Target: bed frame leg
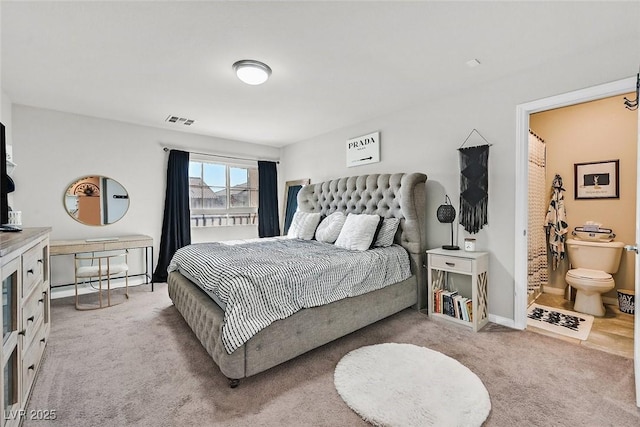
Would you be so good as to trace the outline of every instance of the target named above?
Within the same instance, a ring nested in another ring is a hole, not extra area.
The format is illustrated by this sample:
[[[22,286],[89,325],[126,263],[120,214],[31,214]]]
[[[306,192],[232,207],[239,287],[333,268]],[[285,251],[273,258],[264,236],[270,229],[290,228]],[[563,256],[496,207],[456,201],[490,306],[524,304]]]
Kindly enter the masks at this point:
[[[240,381],[240,379],[229,379],[229,387],[231,388],[235,388],[239,385]]]

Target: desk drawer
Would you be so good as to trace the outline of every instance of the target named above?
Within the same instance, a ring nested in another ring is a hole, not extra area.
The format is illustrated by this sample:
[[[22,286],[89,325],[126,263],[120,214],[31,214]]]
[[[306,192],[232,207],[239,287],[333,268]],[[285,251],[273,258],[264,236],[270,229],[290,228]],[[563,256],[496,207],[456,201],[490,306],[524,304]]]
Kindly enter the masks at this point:
[[[472,260],[459,258],[450,256],[438,255],[430,255],[430,268],[440,269],[444,270],[470,274],[472,271]]]
[[[42,281],[43,277],[44,261],[43,248],[41,244],[36,244],[35,246],[25,252],[22,256],[22,297],[27,296],[33,288],[36,285]]]

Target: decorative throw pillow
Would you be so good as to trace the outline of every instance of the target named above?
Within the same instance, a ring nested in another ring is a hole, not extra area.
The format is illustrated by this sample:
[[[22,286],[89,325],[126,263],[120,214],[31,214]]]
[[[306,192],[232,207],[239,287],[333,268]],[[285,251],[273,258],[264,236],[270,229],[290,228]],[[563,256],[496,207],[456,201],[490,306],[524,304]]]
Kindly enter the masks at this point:
[[[287,238],[297,238],[305,240],[310,240],[314,237],[315,231],[321,218],[321,213],[312,213],[297,211],[293,215],[292,221],[287,234]]]
[[[377,215],[359,214],[349,214],[335,243],[336,246],[351,250],[357,250],[362,251],[370,248],[382,217]]]
[[[383,221],[375,242],[373,246],[376,247],[386,247],[391,246],[394,242],[395,235],[397,231],[400,221],[400,219],[396,218],[385,218]]]
[[[315,236],[318,241],[329,243],[333,243],[336,241],[345,222],[347,217],[341,212],[334,212],[321,221],[316,230]]]

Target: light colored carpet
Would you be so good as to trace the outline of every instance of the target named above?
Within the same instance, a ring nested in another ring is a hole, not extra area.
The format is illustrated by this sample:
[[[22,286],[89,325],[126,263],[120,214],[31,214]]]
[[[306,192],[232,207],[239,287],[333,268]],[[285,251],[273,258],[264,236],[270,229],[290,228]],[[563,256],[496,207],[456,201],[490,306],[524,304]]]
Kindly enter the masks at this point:
[[[377,426],[403,427],[446,426],[463,426],[468,427],[481,426],[489,414],[491,407],[489,395],[481,380],[469,369],[454,359],[436,351],[410,344],[384,343],[360,348],[352,351],[342,358],[335,369],[334,378],[335,387],[344,401],[365,420]]]
[[[528,312],[527,325],[546,330],[555,333],[582,340],[587,340],[594,321],[594,316],[587,314],[554,308],[534,303],[528,307]]]
[[[491,396],[492,409],[485,427],[520,426],[640,426],[640,410],[635,406],[633,360],[530,332],[511,330],[491,323],[477,333],[447,322],[433,321],[411,308],[268,371],[242,381],[237,389],[230,390],[226,381],[168,298],[166,284],[157,284],[153,294],[146,285],[131,289],[129,301],[111,308],[88,312],[75,311],[72,299],[52,301],[52,331],[28,409],[56,409],[58,419],[54,422],[25,420],[24,427],[53,425],[67,427],[114,426],[368,426],[365,422],[343,402],[334,387],[334,370],[339,360],[351,351],[364,346],[388,342],[408,343],[429,348],[450,356],[469,368],[481,379]]]

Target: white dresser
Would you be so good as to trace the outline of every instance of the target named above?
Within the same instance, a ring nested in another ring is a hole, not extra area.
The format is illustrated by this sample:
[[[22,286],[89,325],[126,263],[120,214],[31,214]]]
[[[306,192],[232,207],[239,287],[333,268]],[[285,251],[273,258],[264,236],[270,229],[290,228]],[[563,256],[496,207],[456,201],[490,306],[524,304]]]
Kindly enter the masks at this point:
[[[3,343],[0,353],[3,368],[0,377],[0,399],[3,403],[3,416],[0,423],[2,427],[18,425],[28,414],[23,412],[36,376],[50,332],[50,290],[49,241],[50,228],[26,228],[20,232],[0,232],[0,277],[2,281],[2,306],[0,310],[0,322],[3,332]]]

